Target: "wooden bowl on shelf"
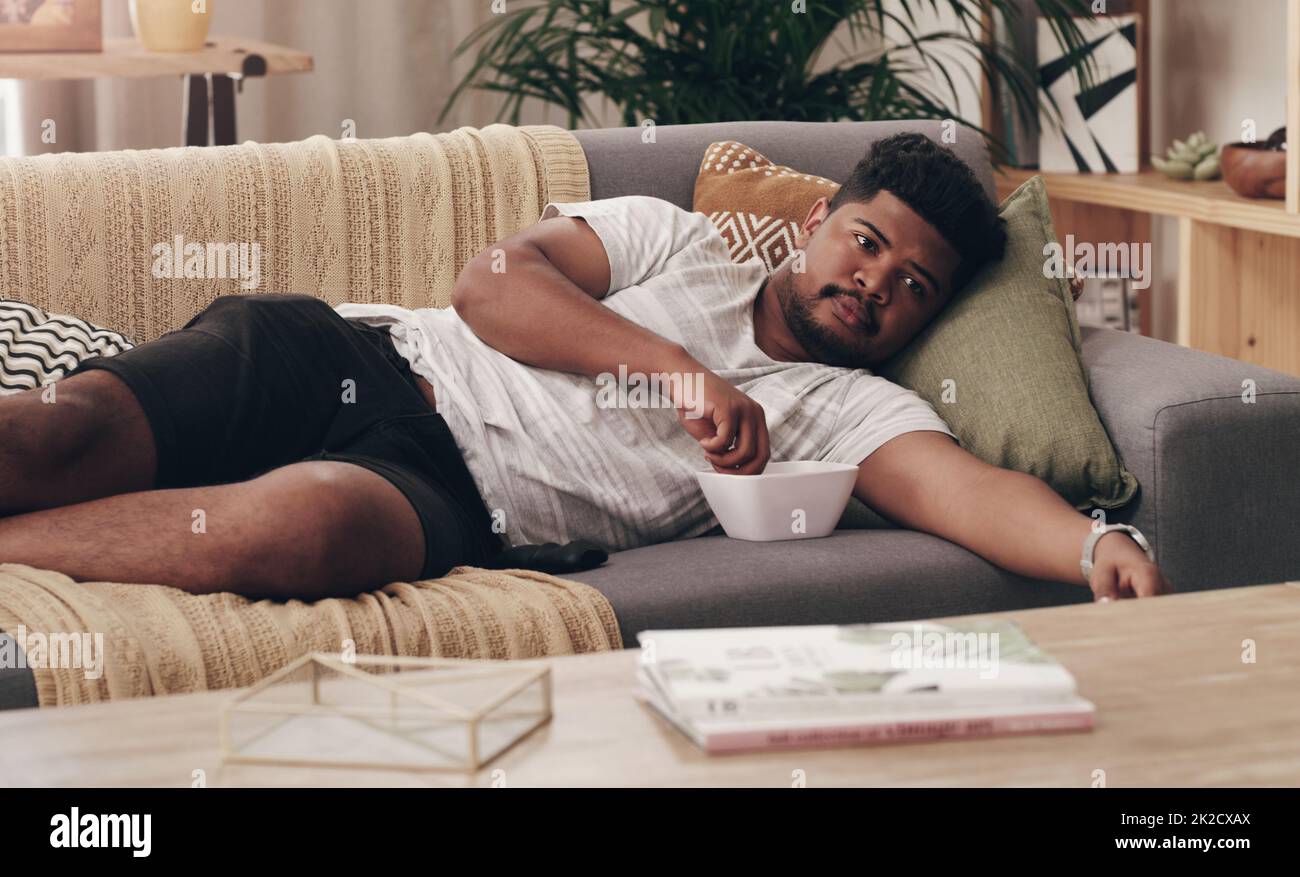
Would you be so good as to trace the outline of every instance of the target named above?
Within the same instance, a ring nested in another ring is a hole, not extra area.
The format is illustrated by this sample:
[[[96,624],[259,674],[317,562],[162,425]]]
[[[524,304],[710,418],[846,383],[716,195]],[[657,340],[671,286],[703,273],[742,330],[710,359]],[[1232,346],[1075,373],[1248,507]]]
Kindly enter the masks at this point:
[[[1248,143],[1239,142],[1225,145],[1221,150],[1220,163],[1223,176],[1229,187],[1239,194],[1251,198],[1285,198],[1286,150],[1270,149],[1265,142]]]

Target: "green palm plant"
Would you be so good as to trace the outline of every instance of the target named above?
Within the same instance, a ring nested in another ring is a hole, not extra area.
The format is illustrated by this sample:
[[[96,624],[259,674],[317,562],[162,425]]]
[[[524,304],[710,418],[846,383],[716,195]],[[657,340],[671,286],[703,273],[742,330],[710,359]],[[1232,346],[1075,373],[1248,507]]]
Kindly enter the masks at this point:
[[[507,94],[495,121],[519,124],[521,103],[529,96],[566,109],[571,129],[594,121],[586,104],[587,96],[604,96],[620,109],[624,125],[635,126],[650,118],[659,124],[752,120],[854,121],[884,119],[952,119],[985,132],[996,160],[1007,153],[995,136],[956,111],[958,89],[949,68],[975,80],[968,64],[944,63],[954,55],[972,57],[979,72],[1006,92],[1022,121],[1037,115],[1039,93],[1034,65],[991,37],[992,23],[999,16],[1012,29],[1021,13],[1016,0],[650,0],[624,0],[615,12],[611,0],[532,0],[525,5],[514,5],[474,30],[456,48],[456,57],[479,45],[474,64],[453,91],[437,120],[441,123],[465,89],[478,88]],[[1090,0],[1033,0],[1086,86],[1091,81],[1092,61],[1072,16],[1091,15]],[[816,62],[842,22],[850,34],[853,50],[846,59],[815,73]],[[948,14],[954,28],[931,31],[918,22],[917,11]],[[1048,118],[1060,119],[1048,95]]]

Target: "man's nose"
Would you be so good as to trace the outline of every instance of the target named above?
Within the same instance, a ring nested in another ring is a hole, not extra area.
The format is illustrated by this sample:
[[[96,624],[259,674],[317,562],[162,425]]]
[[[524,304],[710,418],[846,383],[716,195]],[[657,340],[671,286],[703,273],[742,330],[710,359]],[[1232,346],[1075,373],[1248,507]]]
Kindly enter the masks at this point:
[[[879,305],[889,304],[890,296],[889,286],[885,279],[884,273],[861,268],[854,276],[854,284],[857,291],[862,297],[870,299]]]

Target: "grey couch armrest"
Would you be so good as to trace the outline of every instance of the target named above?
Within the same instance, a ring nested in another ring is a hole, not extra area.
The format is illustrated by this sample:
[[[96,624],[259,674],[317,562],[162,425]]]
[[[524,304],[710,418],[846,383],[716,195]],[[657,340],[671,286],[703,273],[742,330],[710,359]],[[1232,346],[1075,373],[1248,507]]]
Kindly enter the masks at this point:
[[[1300,579],[1300,378],[1238,361],[1115,330],[1083,328],[1083,359],[1089,375],[1092,400],[1125,466],[1142,484],[1136,499],[1125,508],[1107,512],[1107,522],[1132,523],[1149,537],[1161,568],[1179,592]],[[1254,402],[1246,402],[1247,380],[1253,382]]]

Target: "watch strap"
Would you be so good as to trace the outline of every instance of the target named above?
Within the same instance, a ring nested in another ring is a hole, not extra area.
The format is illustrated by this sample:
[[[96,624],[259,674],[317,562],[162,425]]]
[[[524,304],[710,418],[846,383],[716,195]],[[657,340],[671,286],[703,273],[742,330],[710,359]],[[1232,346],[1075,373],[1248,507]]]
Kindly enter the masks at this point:
[[[1090,583],[1092,570],[1094,563],[1094,551],[1097,543],[1107,532],[1122,531],[1128,534],[1143,550],[1151,563],[1155,563],[1154,551],[1146,538],[1137,528],[1127,524],[1111,524],[1100,528],[1094,528],[1085,541],[1080,566],[1085,582]]]

